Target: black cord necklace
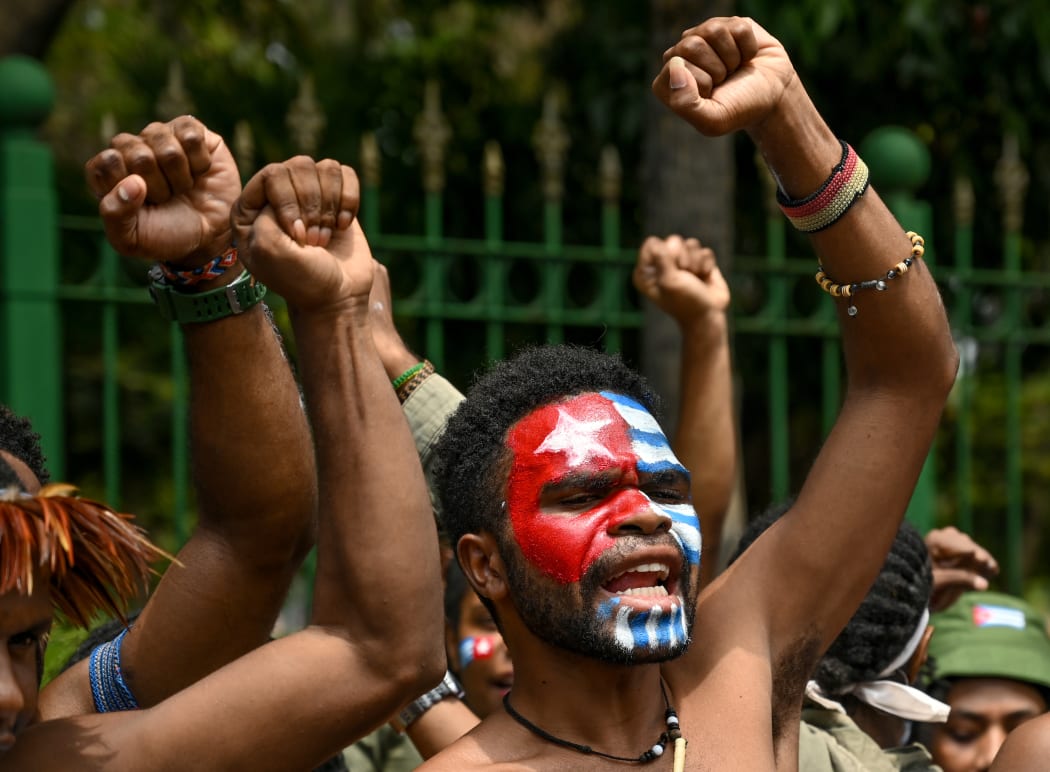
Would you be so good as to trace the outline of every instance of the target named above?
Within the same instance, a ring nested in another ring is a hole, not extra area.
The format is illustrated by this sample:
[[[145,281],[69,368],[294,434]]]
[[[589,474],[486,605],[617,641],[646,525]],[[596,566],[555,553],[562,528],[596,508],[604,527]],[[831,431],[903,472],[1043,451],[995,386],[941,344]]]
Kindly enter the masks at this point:
[[[665,719],[667,728],[652,747],[637,757],[627,757],[610,754],[597,750],[587,745],[577,743],[557,737],[537,726],[523,716],[511,705],[509,691],[503,698],[503,704],[508,714],[516,721],[537,736],[553,744],[573,750],[582,754],[599,756],[610,760],[624,763],[643,764],[650,762],[661,756],[668,745],[673,743],[681,737],[679,722],[676,711],[670,704],[664,685],[661,679],[660,686],[665,706]]]

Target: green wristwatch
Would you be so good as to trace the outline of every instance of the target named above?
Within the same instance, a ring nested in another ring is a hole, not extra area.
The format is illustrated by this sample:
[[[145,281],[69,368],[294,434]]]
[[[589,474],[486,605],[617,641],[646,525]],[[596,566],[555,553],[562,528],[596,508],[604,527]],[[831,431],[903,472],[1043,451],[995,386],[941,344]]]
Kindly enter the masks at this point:
[[[267,287],[257,280],[246,270],[233,283],[211,290],[193,294],[178,291],[175,287],[162,281],[163,275],[156,267],[150,271],[150,295],[164,318],[181,324],[209,322],[242,313],[258,303],[267,293]]]

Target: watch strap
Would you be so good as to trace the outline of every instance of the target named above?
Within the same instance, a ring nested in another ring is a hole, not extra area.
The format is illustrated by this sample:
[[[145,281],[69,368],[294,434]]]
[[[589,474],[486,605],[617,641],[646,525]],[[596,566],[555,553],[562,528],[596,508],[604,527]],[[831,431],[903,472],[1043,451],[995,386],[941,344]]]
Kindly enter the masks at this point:
[[[256,280],[246,269],[234,282],[208,291],[192,293],[182,292],[172,285],[163,281],[163,275],[156,271],[151,271],[149,290],[152,299],[165,319],[182,324],[208,322],[243,313],[261,301],[267,292],[266,286]]]

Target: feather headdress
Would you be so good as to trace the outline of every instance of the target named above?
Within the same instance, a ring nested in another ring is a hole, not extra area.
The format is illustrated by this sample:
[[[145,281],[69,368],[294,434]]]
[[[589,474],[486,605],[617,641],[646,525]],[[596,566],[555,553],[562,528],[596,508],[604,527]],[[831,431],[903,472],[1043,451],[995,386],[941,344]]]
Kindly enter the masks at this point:
[[[148,588],[152,562],[160,558],[175,559],[150,542],[142,528],[131,522],[132,516],[115,512],[101,503],[75,496],[75,486],[58,483],[45,486],[33,497],[14,489],[0,490],[0,594],[14,590],[27,595],[33,591],[34,572],[39,567],[46,570],[53,604],[73,623],[86,627],[100,610],[124,619],[130,601]]]

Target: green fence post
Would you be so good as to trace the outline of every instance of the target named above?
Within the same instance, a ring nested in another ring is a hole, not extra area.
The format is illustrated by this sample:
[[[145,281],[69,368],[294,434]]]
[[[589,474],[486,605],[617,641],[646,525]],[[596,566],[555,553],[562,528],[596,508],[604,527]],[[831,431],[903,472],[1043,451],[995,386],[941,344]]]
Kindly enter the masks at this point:
[[[861,142],[860,153],[869,166],[872,184],[878,189],[879,194],[905,229],[918,232],[928,239],[924,259],[932,265],[935,252],[934,246],[931,242],[933,221],[930,204],[916,198],[915,194],[928,179],[931,167],[931,159],[928,150],[913,132],[901,127],[888,126],[876,129]],[[924,533],[934,526],[936,511],[935,453],[932,447],[919,478],[906,515],[908,520]]]
[[[775,199],[776,182],[760,155],[756,155],[756,165],[763,184],[763,199],[766,216],[765,231],[768,274],[768,300],[764,312],[770,321],[767,359],[768,373],[768,417],[770,456],[770,488],[772,501],[783,501],[790,494],[790,434],[789,399],[790,389],[788,347],[786,329],[789,312],[789,279],[785,272],[786,258],[786,229],[783,216]]]
[[[563,251],[563,206],[565,163],[570,142],[568,132],[560,117],[561,94],[553,89],[546,94],[541,118],[534,130],[533,137],[534,149],[542,171],[544,204],[543,223],[544,246],[546,257],[541,278],[543,310],[547,325],[547,343],[561,343],[564,339],[564,310],[566,303],[566,268]]]
[[[622,308],[624,272],[615,262],[620,245],[620,201],[622,189],[622,168],[618,151],[614,146],[608,145],[603,148],[600,160],[599,174],[602,204],[601,215],[601,243],[603,252],[607,259],[601,273],[601,307],[608,324],[604,337],[604,346],[606,351],[619,352],[622,346]]]
[[[1003,153],[996,167],[995,175],[1003,213],[1003,266],[1008,280],[1004,319],[1007,339],[1004,364],[1006,384],[1006,465],[1005,476],[1007,501],[1006,514],[1007,556],[1004,574],[1009,592],[1020,595],[1022,588],[1022,548],[1024,505],[1023,498],[1024,490],[1022,456],[1022,357],[1025,344],[1021,286],[1021,229],[1023,220],[1024,200],[1030,176],[1021,159],[1016,136],[1004,136]]]
[[[49,114],[55,98],[52,82],[43,65],[29,57],[13,56],[0,60],[0,175],[0,365],[0,398],[17,412],[30,418],[41,437],[53,479],[64,478],[64,430],[62,393],[60,313],[56,293],[59,277],[59,240],[57,196],[53,178],[53,163],[50,149],[33,135]]]
[[[957,288],[956,301],[952,310],[952,321],[960,351],[961,364],[955,387],[958,399],[955,463],[956,493],[955,511],[957,527],[972,535],[974,527],[972,493],[973,416],[972,407],[976,374],[975,370],[977,355],[972,323],[973,289],[971,272],[973,253],[973,229],[975,198],[972,184],[968,178],[960,177],[955,182],[953,197],[955,228],[954,245]]]
[[[447,120],[441,111],[439,83],[431,80],[426,83],[424,93],[424,108],[417,120],[414,134],[421,153],[424,196],[424,238],[428,250],[435,250],[424,256],[423,278],[425,319],[424,346],[428,358],[440,371],[445,365],[443,312],[444,308],[447,257],[441,251],[443,244],[443,195],[445,187],[445,149],[451,137],[451,130]]]
[[[505,186],[505,166],[499,143],[493,140],[485,143],[482,166],[484,201],[484,235],[486,252],[482,269],[485,312],[486,354],[492,360],[503,359],[505,351],[505,327],[500,317],[505,299],[506,266],[499,256],[503,243],[503,198]]]

